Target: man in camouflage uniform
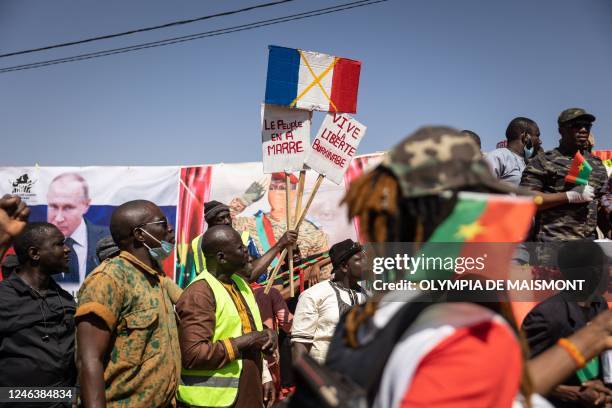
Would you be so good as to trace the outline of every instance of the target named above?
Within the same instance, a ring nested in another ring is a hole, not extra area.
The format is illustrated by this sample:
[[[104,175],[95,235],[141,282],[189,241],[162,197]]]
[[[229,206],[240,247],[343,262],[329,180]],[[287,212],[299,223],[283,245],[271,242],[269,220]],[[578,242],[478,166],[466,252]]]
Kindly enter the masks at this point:
[[[540,242],[556,242],[570,240],[596,238],[597,214],[599,201],[608,178],[601,160],[587,152],[588,136],[596,117],[580,108],[571,108],[562,111],[558,119],[558,127],[561,138],[559,147],[539,155],[530,161],[523,173],[520,185],[542,194],[537,220],[536,240]],[[580,151],[592,168],[588,185],[580,186],[566,183],[565,179],[577,151]]]
[[[238,231],[248,231],[254,242],[260,255],[267,252],[283,234],[286,230],[285,178],[284,173],[273,173],[268,192],[268,199],[271,208],[269,213],[264,213],[260,211],[253,216],[237,216],[248,206],[263,197],[264,189],[260,185],[258,189],[250,188],[243,197],[233,199],[230,203],[233,227]],[[311,221],[304,220],[299,228],[297,244],[300,248],[302,256],[306,257],[328,251],[328,236]],[[297,179],[293,174],[290,179],[290,202],[295,204]]]
[[[137,200],[122,204],[112,214],[110,228],[113,239],[121,250],[119,255],[103,262],[85,280],[78,296],[79,303],[75,317],[77,321],[77,357],[80,369],[81,397],[85,406],[130,407],[166,407],[173,406],[180,376],[181,360],[176,320],[166,277],[159,262],[173,252],[174,232],[160,208],[150,201]]]

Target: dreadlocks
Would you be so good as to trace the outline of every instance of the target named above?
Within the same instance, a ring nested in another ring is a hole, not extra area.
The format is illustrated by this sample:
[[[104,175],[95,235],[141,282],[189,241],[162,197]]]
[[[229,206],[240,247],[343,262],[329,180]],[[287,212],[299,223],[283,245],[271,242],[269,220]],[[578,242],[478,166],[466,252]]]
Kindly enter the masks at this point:
[[[342,202],[347,204],[349,218],[357,217],[365,240],[372,242],[423,242],[432,234],[435,229],[449,214],[456,202],[455,195],[448,198],[439,195],[435,195],[404,199],[399,193],[399,185],[397,179],[390,172],[383,168],[378,168],[363,175],[356,180],[352,182],[346,195]]]
[[[406,199],[400,197],[398,180],[384,168],[378,168],[361,176],[351,184],[343,202],[347,204],[350,218],[358,217],[361,231],[365,240],[372,242],[414,242],[418,244],[425,241],[433,232],[435,228],[449,213],[456,200],[454,196],[450,200],[438,195]],[[345,326],[347,343],[353,347],[357,346],[356,333],[361,324],[375,314],[377,307],[377,302],[369,302],[362,308],[354,308],[347,314]]]
[[[357,217],[363,239],[370,242],[414,242],[416,246],[427,240],[438,226],[449,216],[457,201],[457,192],[447,195],[434,195],[406,198],[401,197],[399,183],[395,176],[383,167],[378,167],[352,182],[342,202],[347,204],[349,218]],[[358,347],[357,333],[360,326],[375,314],[379,302],[369,301],[362,307],[354,307],[346,314],[345,327],[345,341],[351,347]],[[528,357],[527,347],[525,339],[516,325],[511,305],[506,300],[483,305],[501,314],[517,334],[523,356],[523,361],[527,361]],[[526,405],[530,408],[531,404],[529,397],[534,390],[526,365],[524,363],[521,382],[521,392],[526,398]],[[489,190],[481,186],[471,186],[465,190],[486,192]]]

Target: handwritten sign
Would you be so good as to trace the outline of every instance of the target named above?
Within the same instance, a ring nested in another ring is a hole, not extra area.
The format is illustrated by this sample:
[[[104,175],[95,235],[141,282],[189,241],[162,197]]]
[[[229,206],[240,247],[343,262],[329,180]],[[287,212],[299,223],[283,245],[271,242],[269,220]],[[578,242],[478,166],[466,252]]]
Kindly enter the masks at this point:
[[[351,159],[356,154],[358,146],[365,134],[367,127],[357,121],[347,114],[333,113],[329,113],[326,117],[314,140],[310,151],[305,162],[311,168],[337,184],[342,182],[344,174],[348,169]]]
[[[271,173],[287,171],[292,172],[302,170],[304,162],[310,148],[310,127],[312,112],[303,110],[263,104],[262,109],[262,148],[264,173]]]

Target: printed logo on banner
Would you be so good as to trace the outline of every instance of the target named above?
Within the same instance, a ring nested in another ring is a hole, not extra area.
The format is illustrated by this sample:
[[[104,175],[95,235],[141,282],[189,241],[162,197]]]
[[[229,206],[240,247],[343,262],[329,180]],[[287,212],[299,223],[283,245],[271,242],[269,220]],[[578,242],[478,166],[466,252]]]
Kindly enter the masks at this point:
[[[303,164],[310,147],[310,126],[312,113],[308,111],[264,104],[262,108],[262,148],[264,173],[271,173],[288,171],[290,172],[302,170]]]
[[[24,174],[15,179],[9,181],[12,187],[11,194],[20,196],[19,197],[23,200],[27,202],[35,198],[36,194],[32,192],[32,189],[38,180],[32,179],[26,172]]]
[[[365,134],[367,127],[360,123],[347,114],[331,113],[326,116],[312,145],[311,150],[307,158],[305,163],[311,168],[337,184],[341,183],[344,175],[353,157],[357,151],[358,146]]]

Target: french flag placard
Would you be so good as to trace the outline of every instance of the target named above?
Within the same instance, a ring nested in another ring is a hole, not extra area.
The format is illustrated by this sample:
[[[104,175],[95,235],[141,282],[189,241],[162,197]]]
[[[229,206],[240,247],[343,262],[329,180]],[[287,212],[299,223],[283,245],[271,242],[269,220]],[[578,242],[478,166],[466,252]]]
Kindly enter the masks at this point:
[[[334,112],[352,113],[356,112],[359,81],[361,62],[320,53],[276,46],[269,46],[269,56],[266,88],[265,103],[301,109]]]

